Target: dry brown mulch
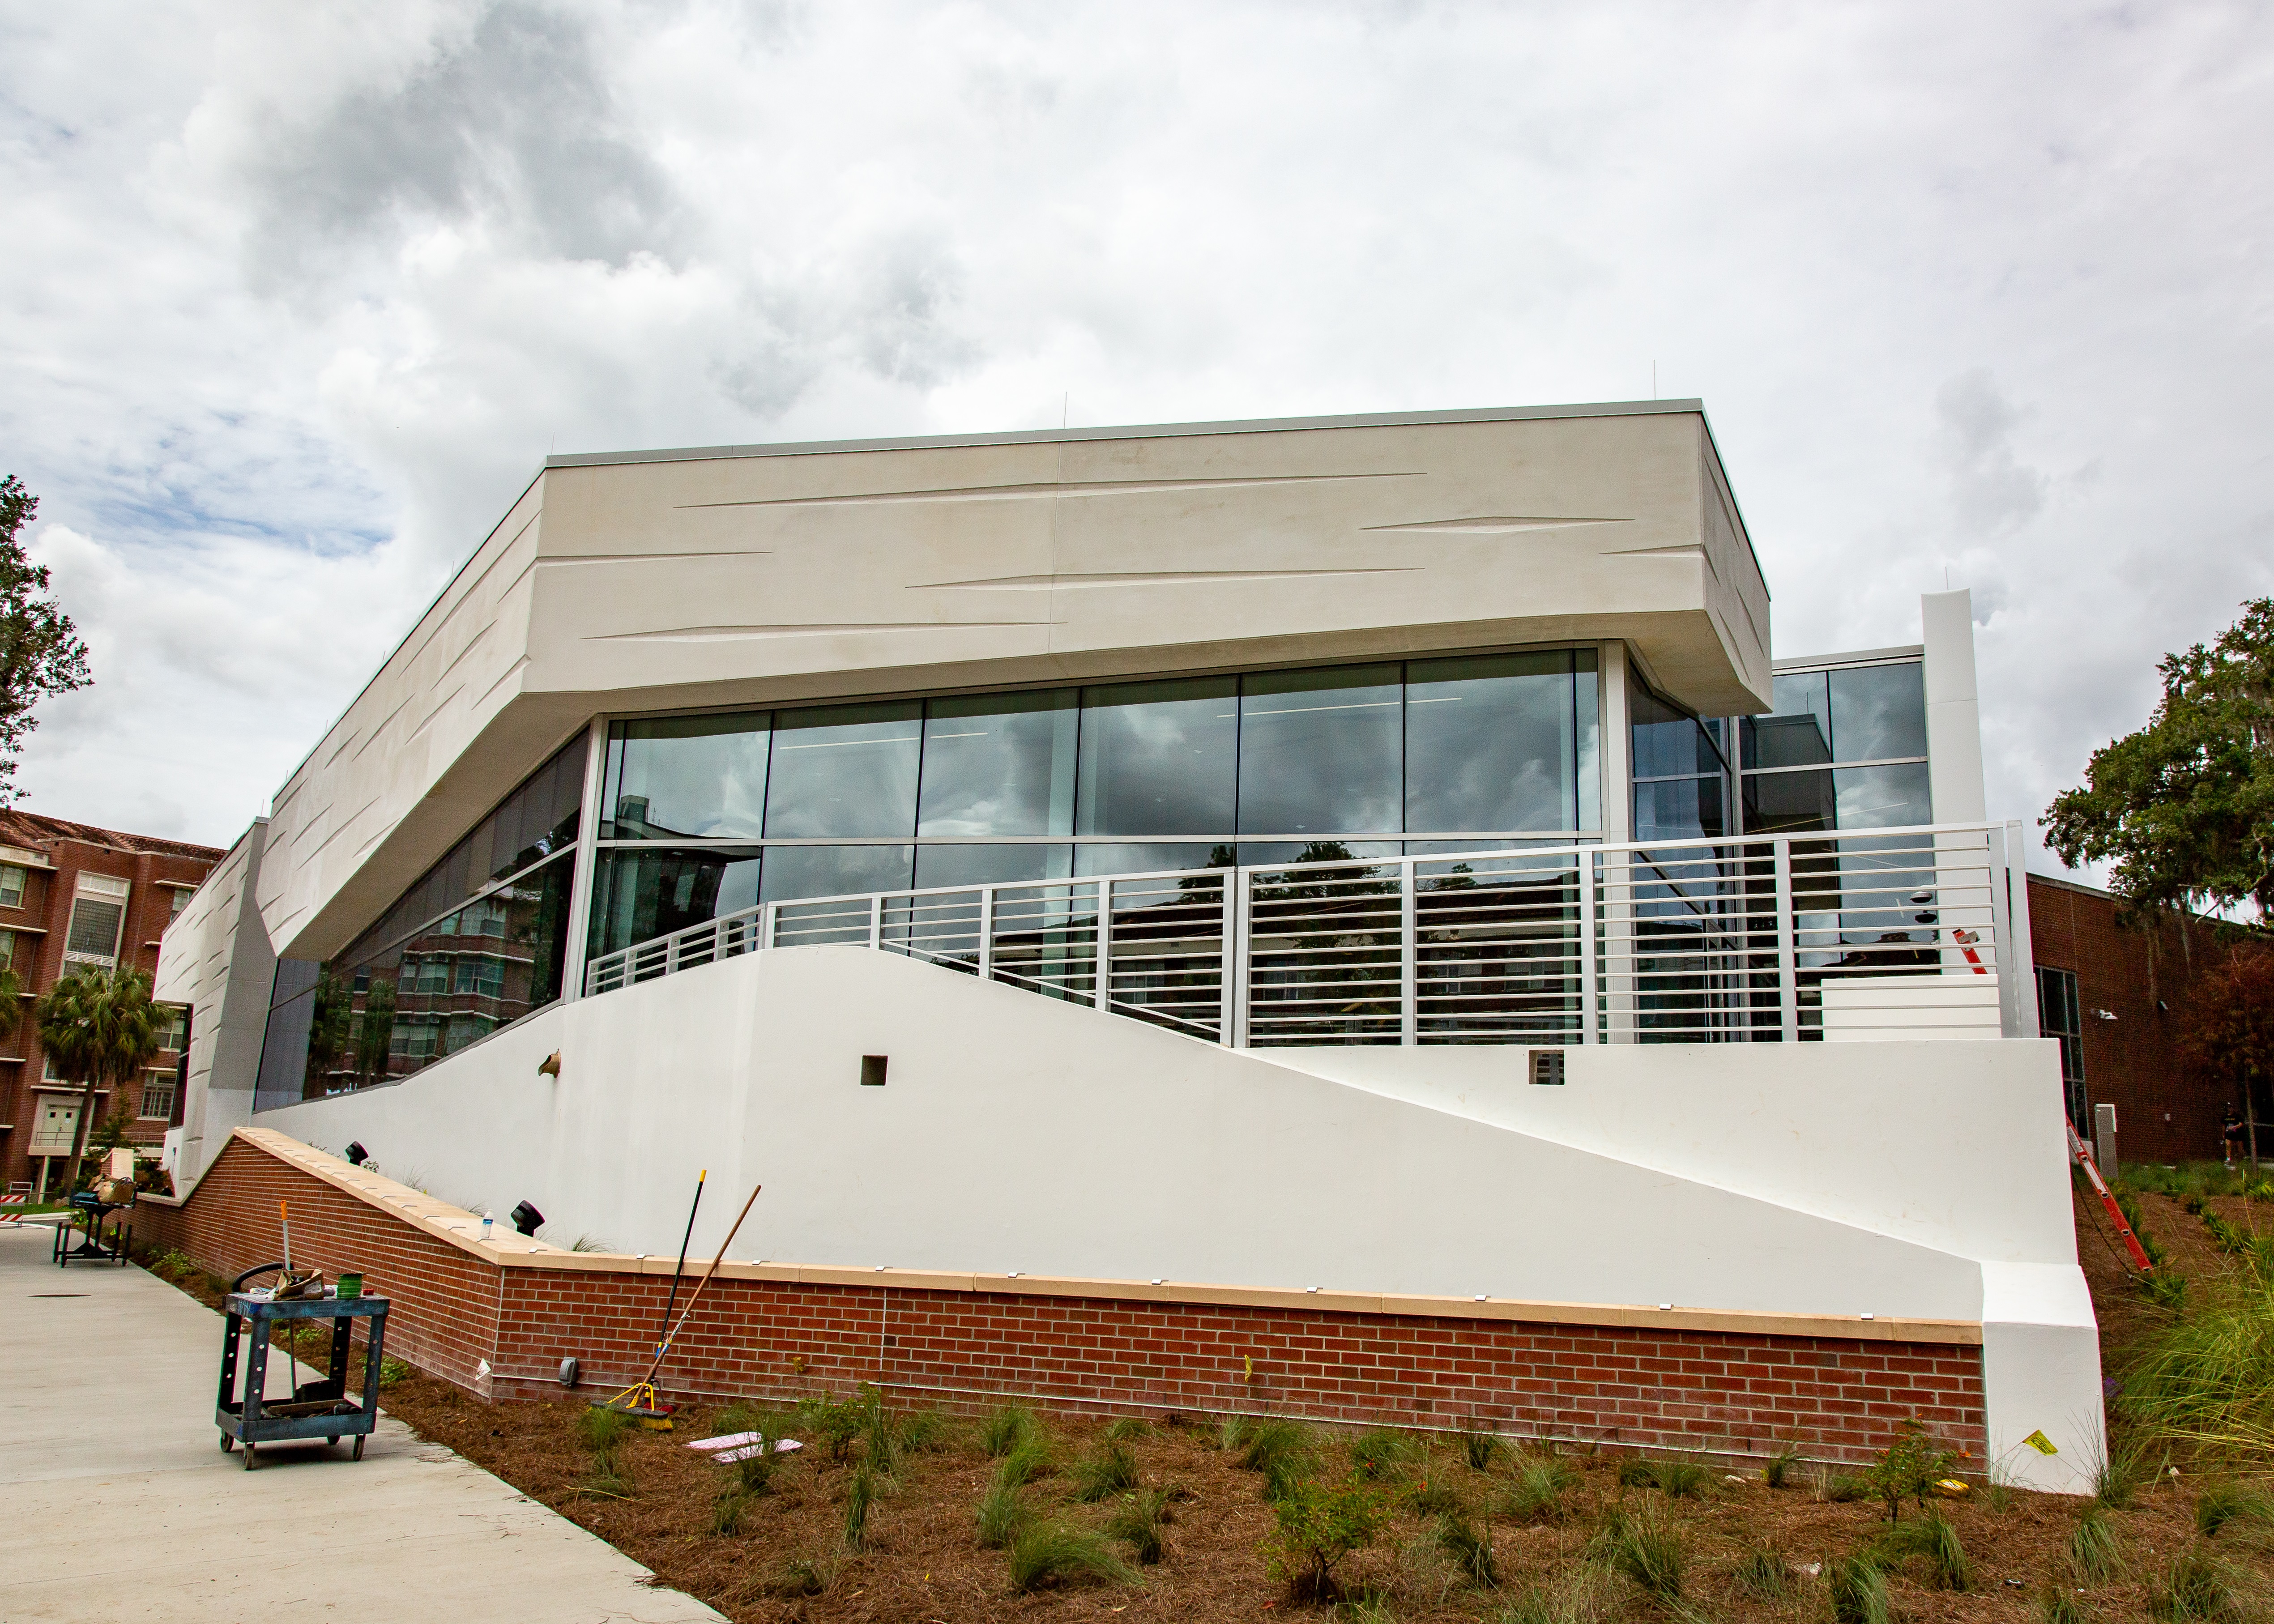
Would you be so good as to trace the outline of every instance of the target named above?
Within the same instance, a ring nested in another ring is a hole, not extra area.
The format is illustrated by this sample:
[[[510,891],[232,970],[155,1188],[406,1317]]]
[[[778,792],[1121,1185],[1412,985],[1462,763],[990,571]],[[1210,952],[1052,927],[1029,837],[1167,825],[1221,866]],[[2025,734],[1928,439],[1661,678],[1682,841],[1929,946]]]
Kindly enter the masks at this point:
[[[591,1460],[572,1431],[584,1399],[487,1405],[440,1380],[414,1375],[386,1389],[387,1411],[617,1546],[669,1585],[704,1600],[737,1621],[998,1620],[1225,1620],[1327,1615],[1291,1603],[1270,1575],[1262,1546],[1275,1522],[1256,1477],[1216,1447],[1212,1417],[1159,1426],[1133,1445],[1145,1485],[1178,1489],[1164,1560],[1133,1584],[1093,1583],[1020,1596],[1009,1588],[1005,1554],[979,1546],[973,1514],[993,1471],[969,1421],[948,1422],[940,1447],[907,1455],[869,1518],[870,1548],[850,1553],[841,1542],[851,1463],[830,1461],[817,1444],[787,1458],[733,1536],[711,1531],[723,1470],[683,1444],[710,1432],[711,1408],[682,1408],[674,1433],[636,1432],[622,1450],[629,1499],[591,1492]],[[1608,1508],[1652,1502],[1683,1532],[1690,1558],[1684,1598],[1705,1619],[1815,1621],[1829,1616],[1825,1583],[1801,1568],[1860,1549],[1885,1526],[1876,1503],[1830,1503],[1804,1485],[1776,1491],[1713,1470],[1713,1492],[1698,1501],[1618,1487],[1615,1458],[1570,1455],[1581,1479],[1562,1522],[1525,1526],[1497,1513],[1509,1460],[1481,1474],[1468,1468],[1454,1440],[1435,1439],[1410,1474],[1448,1486],[1487,1522],[1504,1582],[1495,1592],[1465,1584],[1435,1547],[1429,1519],[1402,1513],[1380,1545],[1347,1561],[1342,1577],[1400,1621],[1488,1620],[1530,1586],[1586,1588],[1593,1602],[1580,1616],[1642,1620],[1668,1616],[1581,1555]],[[2034,1619],[2036,1597],[2050,1585],[2074,1585],[2064,1554],[2085,1501],[1993,1490],[1946,1506],[1977,1571],[1976,1588],[1963,1594],[1932,1590],[1917,1571],[1890,1576],[1894,1615],[1906,1622]],[[2096,1619],[2147,1619],[2153,1571],[2194,1541],[2194,1480],[2165,1477],[2112,1516],[2127,1556],[2126,1575],[2082,1597]],[[2148,1323],[2136,1288],[2104,1242],[2098,1208],[2079,1206],[2079,1244],[2107,1336],[2120,1340]],[[2182,1273],[2226,1267],[2195,1218],[2165,1198],[2146,1197],[2146,1222]],[[1792,1570],[1787,1595],[1766,1603],[1739,1591],[1734,1569],[1747,1552],[1766,1546]],[[1028,1491],[1043,1516],[1096,1529],[1112,1507],[1074,1503],[1063,1470]],[[1062,1464],[1096,1446],[1105,1423],[1094,1417],[1044,1417]],[[781,1594],[786,1571],[803,1560],[827,1575],[821,1595]],[[2227,1537],[2221,1553],[2274,1581],[2267,1553]],[[1339,1472],[1346,1434],[1321,1430],[1327,1461]]]

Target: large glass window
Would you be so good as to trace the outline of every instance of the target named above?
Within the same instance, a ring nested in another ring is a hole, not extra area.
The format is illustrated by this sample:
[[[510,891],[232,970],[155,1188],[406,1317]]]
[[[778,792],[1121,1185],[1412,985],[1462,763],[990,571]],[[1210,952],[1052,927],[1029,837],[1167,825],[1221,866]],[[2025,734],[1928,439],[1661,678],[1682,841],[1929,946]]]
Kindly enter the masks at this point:
[[[561,996],[569,929],[569,895],[585,755],[581,737],[550,760],[459,843],[350,948],[332,960],[278,960],[255,1092],[255,1110],[399,1079]],[[488,874],[501,860],[508,865],[501,879]]]
[[[621,724],[611,730],[602,810],[603,838],[644,838],[753,837],[763,834],[769,748],[768,716],[762,713],[645,719]]]
[[[1236,829],[1239,732],[1239,683],[1227,677],[1117,685],[1084,690],[1081,732],[1077,832],[1088,835],[1228,835]],[[1080,872],[1088,874],[1193,867],[1212,861],[1198,845],[1132,843],[1126,846],[1086,846],[1079,851]]]
[[[731,912],[734,897],[774,901],[908,887],[945,888],[1298,859],[1313,847],[1361,857],[1501,843],[1519,832],[1565,838],[1600,831],[1595,654],[1587,649],[1329,668],[620,723],[611,729],[591,943],[603,952]]]
[[[1635,838],[1643,842],[1719,839],[1728,832],[1728,781],[1718,722],[1695,718],[1638,684],[1630,696]]]
[[[1916,659],[1878,665],[1779,674],[1774,681],[1775,714],[1741,720],[1744,825],[1748,833],[1791,833],[1913,826],[1931,823],[1922,666]]]
[[[2090,1105],[2086,1091],[2082,1045],[2082,1011],[2074,972],[2041,966],[2036,967],[2040,1017],[2040,1035],[2057,1041],[2067,1113],[2080,1134],[2089,1136],[2091,1131]]]
[[[1239,828],[1242,834],[1284,834],[1300,837],[1291,841],[1241,841],[1240,861],[1246,863],[1297,861],[1306,847],[1338,834],[1402,830],[1403,695],[1399,665],[1385,665],[1254,675],[1243,680],[1239,709]],[[1337,843],[1351,856],[1394,855],[1397,843]]]

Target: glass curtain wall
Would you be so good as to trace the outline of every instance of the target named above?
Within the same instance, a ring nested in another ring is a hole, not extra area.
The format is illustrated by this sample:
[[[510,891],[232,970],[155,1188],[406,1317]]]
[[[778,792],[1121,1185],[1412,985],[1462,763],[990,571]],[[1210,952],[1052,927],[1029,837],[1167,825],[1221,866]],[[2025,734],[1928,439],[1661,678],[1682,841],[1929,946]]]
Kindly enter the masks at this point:
[[[255,1110],[397,1080],[560,997],[569,923],[569,891],[584,773],[585,744],[581,734],[504,800],[347,951],[328,961],[279,959],[256,1086]]]
[[[1074,879],[1084,876],[1469,848],[1600,832],[1595,652],[1556,650],[688,718],[627,720],[610,726],[591,951],[599,955],[762,901],[892,889]]]

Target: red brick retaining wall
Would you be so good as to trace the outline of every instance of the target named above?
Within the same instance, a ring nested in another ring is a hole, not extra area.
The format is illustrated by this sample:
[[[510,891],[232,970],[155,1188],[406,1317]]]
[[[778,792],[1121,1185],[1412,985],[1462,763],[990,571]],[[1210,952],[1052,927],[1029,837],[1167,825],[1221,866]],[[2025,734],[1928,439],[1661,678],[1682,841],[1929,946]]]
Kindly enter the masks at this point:
[[[719,1277],[674,1345],[660,1382],[678,1397],[749,1395],[784,1399],[869,1381],[954,1410],[983,1410],[1010,1397],[1088,1412],[1266,1410],[1344,1423],[1495,1430],[1623,1446],[1769,1454],[1790,1442],[1813,1457],[1856,1462],[1886,1445],[1897,1423],[1914,1415],[1979,1459],[1985,1443],[1980,1347],[1966,1344],[1500,1320],[726,1277]],[[276,1257],[278,1199],[291,1203],[296,1263],[363,1268],[373,1289],[390,1297],[389,1351],[488,1397],[556,1394],[559,1361],[577,1357],[590,1386],[628,1384],[645,1369],[670,1280],[580,1257],[576,1267],[497,1266],[242,1139],[234,1139],[182,1207],[139,1207],[137,1230],[222,1274]]]

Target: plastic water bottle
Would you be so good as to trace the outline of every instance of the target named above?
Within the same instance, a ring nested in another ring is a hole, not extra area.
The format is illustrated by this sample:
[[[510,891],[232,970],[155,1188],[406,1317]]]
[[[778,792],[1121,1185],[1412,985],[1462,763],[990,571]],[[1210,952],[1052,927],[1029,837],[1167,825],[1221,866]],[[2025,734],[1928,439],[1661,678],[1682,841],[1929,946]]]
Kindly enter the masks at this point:
[[[482,1222],[481,1239],[486,1242],[491,1238],[493,1226],[493,1215],[486,1210]]]

